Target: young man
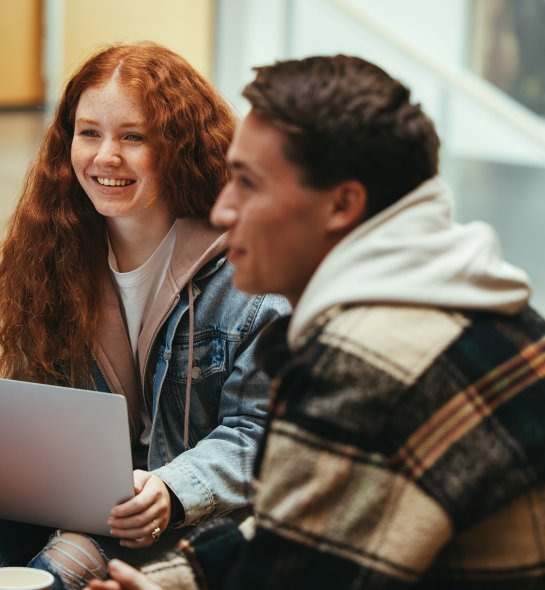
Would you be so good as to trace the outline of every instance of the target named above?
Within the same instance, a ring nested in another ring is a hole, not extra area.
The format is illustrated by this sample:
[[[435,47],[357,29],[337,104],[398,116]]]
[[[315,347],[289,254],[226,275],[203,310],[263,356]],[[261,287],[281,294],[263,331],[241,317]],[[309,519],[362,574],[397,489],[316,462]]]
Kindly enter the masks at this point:
[[[408,89],[377,67],[356,57],[334,56],[284,62],[257,70],[257,77],[243,92],[253,108],[241,124],[229,153],[233,175],[212,212],[213,223],[230,229],[230,254],[236,287],[254,293],[275,292],[287,296],[295,309],[288,326],[273,326],[261,337],[261,363],[272,376],[271,419],[255,469],[257,489],[255,534],[248,542],[224,522],[196,531],[181,544],[177,564],[159,566],[178,573],[179,588],[280,589],[515,588],[521,590],[545,586],[545,322],[525,304],[530,292],[525,274],[502,260],[494,233],[483,223],[461,226],[452,221],[452,199],[437,173],[439,142],[432,123],[410,99]],[[107,587],[148,587],[149,581],[115,561]]]

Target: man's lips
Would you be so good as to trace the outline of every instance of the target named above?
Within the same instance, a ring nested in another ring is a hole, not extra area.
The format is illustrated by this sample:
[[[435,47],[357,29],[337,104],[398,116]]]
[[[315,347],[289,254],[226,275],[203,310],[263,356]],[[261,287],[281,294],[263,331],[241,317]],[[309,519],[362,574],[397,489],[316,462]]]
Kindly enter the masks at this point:
[[[236,261],[246,254],[246,249],[241,247],[235,246],[229,246],[228,258],[230,262],[234,262]]]

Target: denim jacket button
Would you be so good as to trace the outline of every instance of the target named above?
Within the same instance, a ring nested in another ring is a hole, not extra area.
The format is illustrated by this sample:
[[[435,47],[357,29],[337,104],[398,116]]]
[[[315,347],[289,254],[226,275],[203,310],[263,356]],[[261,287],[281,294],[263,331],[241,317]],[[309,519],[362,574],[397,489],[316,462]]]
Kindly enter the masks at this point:
[[[194,366],[191,371],[191,375],[192,379],[197,379],[199,378],[201,374],[201,370],[198,366]]]

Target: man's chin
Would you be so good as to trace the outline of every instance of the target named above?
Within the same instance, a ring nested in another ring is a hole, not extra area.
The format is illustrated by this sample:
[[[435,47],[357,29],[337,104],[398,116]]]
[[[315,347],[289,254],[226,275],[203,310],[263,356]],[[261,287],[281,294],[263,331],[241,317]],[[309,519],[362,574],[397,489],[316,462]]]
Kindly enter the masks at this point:
[[[258,285],[253,281],[248,280],[244,280],[244,277],[238,276],[236,270],[235,271],[232,281],[234,286],[239,290],[247,293],[253,295],[258,295],[265,294],[268,292],[264,289],[260,289]]]

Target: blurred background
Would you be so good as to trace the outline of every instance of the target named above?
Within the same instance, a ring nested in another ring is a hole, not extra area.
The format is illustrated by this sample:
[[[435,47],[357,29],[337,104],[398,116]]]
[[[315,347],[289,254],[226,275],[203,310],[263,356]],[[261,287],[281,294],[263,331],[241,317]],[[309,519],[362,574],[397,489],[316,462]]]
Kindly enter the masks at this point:
[[[545,314],[545,264],[542,260],[545,206],[545,0],[289,0],[62,0],[0,0],[0,228],[8,217],[62,86],[75,67],[94,51],[107,43],[150,39],[162,43],[180,53],[215,84],[240,115],[247,111],[239,92],[252,77],[251,67],[282,59],[317,54],[350,53],[372,60],[406,83],[435,122],[442,139],[442,173],[454,190],[457,220],[482,219],[492,224],[500,236],[506,259],[526,269],[534,283],[533,305]]]

